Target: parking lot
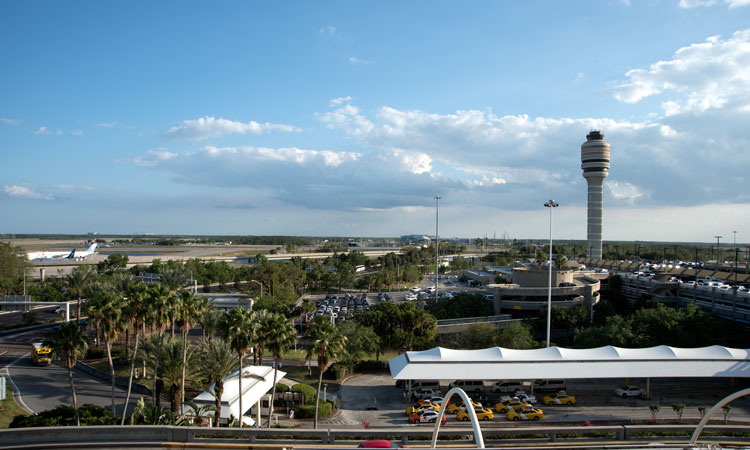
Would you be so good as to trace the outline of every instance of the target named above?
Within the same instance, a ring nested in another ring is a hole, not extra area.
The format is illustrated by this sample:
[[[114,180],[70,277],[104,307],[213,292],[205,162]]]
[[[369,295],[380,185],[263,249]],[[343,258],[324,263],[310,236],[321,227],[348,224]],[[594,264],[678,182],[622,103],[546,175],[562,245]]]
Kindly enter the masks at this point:
[[[651,420],[650,405],[660,405],[657,420],[675,420],[679,417],[670,405],[684,402],[683,421],[695,421],[701,418],[698,406],[711,407],[724,396],[749,386],[747,381],[734,383],[729,379],[651,379],[651,399],[615,397],[614,390],[626,382],[622,379],[603,380],[568,380],[567,392],[577,397],[577,404],[573,406],[540,406],[544,412],[543,422],[550,422],[582,424],[588,421],[593,423],[606,422],[626,423]],[[335,416],[321,421],[323,425],[331,428],[342,427],[362,427],[363,420],[373,427],[414,426],[433,426],[429,424],[409,425],[405,411],[407,405],[403,390],[396,387],[389,374],[368,374],[353,376],[344,382],[340,392],[341,408]],[[744,398],[733,401],[729,420],[750,421],[750,399]],[[482,426],[512,426],[513,422],[507,421],[503,413],[496,413],[491,421],[482,422]],[[445,426],[458,425],[454,414],[448,414]],[[646,382],[641,379],[630,379],[628,383],[645,388]],[[443,392],[447,392],[449,382],[443,381],[440,386]],[[541,399],[542,393],[535,392],[536,397]],[[724,415],[718,414],[715,418],[721,420]],[[374,407],[378,410],[367,410]]]

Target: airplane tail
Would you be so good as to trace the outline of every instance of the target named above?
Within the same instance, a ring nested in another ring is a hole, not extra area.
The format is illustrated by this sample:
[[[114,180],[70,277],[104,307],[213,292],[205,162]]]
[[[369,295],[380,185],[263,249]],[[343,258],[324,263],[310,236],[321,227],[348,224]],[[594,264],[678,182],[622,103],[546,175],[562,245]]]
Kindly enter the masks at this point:
[[[87,253],[91,253],[95,252],[96,248],[98,244],[97,242],[94,242],[92,245],[87,248],[85,252]]]
[[[65,259],[74,259],[75,257],[75,249],[73,249],[69,255],[64,258]]]

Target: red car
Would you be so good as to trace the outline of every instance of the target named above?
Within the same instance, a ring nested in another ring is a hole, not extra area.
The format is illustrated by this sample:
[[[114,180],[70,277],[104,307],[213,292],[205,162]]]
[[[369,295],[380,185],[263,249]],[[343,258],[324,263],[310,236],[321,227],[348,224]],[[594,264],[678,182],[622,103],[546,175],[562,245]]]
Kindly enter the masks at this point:
[[[357,448],[408,448],[407,446],[403,446],[393,442],[386,440],[368,440],[370,441],[365,441],[360,444]]]

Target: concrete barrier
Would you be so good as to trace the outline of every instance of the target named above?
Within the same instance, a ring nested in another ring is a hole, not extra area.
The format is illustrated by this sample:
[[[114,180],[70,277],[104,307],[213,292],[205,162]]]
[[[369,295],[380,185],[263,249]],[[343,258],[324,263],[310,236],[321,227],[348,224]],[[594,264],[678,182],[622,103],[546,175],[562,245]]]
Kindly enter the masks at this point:
[[[96,378],[111,384],[111,373],[105,372],[95,368],[85,363],[78,361],[75,367],[75,369],[79,370]],[[152,390],[144,385],[141,384],[134,381],[132,385],[132,392],[143,395],[152,396]],[[119,376],[115,375],[115,385],[118,387],[126,390],[128,386],[129,378]]]

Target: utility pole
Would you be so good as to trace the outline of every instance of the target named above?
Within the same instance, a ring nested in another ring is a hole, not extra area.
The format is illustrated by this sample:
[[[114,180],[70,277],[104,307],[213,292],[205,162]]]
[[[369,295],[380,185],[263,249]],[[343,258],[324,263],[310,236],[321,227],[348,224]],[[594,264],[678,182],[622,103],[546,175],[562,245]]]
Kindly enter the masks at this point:
[[[717,240],[717,245],[716,264],[716,268],[717,272],[719,270],[720,250],[720,238],[724,237],[723,236],[717,235],[715,237]]]

